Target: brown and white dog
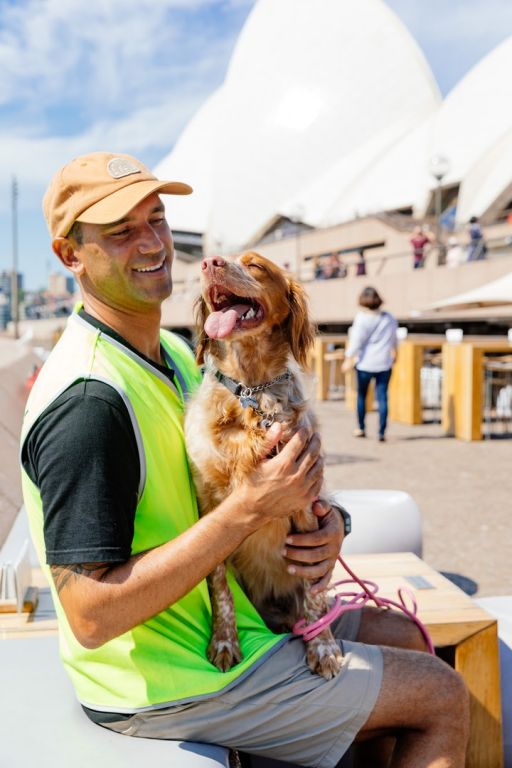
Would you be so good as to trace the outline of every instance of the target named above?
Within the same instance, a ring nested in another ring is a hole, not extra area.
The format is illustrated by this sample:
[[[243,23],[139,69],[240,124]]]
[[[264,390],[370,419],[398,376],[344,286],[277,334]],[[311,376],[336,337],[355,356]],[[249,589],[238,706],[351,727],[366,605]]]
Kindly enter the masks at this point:
[[[205,376],[187,411],[185,428],[186,438],[201,514],[205,514],[218,505],[253,469],[263,454],[267,427],[275,420],[285,424],[284,441],[301,425],[316,426],[315,418],[305,399],[301,383],[299,366],[305,366],[315,333],[308,316],[305,292],[299,284],[272,262],[253,252],[247,252],[234,263],[218,257],[202,261],[202,295],[198,302],[199,337],[197,351],[198,363],[205,363]],[[327,595],[312,595],[305,580],[288,573],[282,553],[287,535],[292,531],[309,531],[318,528],[318,520],[309,508],[297,510],[289,519],[277,519],[265,525],[246,539],[230,558],[229,562],[253,603],[273,630],[290,629],[299,618],[305,618],[308,623],[321,617],[328,609]],[[225,565],[221,564],[210,574],[208,581],[213,613],[213,630],[208,652],[209,660],[224,672],[241,659],[232,599],[226,579]],[[307,644],[307,659],[311,670],[329,679],[341,669],[342,654],[328,627]]]

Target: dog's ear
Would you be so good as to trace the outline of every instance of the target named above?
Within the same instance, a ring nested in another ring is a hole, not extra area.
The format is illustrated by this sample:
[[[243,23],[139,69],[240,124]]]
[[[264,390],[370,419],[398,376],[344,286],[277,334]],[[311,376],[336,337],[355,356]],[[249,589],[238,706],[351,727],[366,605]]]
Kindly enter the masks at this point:
[[[291,352],[301,367],[306,367],[308,362],[308,354],[313,344],[315,337],[315,326],[310,322],[307,297],[302,285],[293,279],[289,279],[288,298],[290,310],[290,314],[287,321],[288,325],[287,329]]]
[[[195,318],[197,339],[196,350],[196,362],[200,365],[204,363],[204,356],[208,349],[211,340],[205,332],[204,327],[208,315],[208,311],[206,303],[200,295],[196,300],[194,306],[194,314]]]

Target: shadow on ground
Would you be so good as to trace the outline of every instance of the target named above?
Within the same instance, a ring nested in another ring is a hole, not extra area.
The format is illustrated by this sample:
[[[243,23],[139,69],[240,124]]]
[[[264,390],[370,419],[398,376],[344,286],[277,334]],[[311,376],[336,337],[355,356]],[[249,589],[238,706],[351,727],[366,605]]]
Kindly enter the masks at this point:
[[[458,587],[468,595],[470,596],[475,595],[478,590],[478,583],[468,577],[455,573],[441,571],[440,573],[446,578]]]
[[[332,453],[327,453],[324,458],[324,462],[326,466],[331,466],[343,464],[351,464],[378,461],[375,458],[356,455]]]
[[[399,441],[406,441],[431,440],[436,440],[440,439],[445,440],[453,439],[453,437],[448,435],[442,434],[420,434],[416,435],[410,435],[399,437],[393,438]]]

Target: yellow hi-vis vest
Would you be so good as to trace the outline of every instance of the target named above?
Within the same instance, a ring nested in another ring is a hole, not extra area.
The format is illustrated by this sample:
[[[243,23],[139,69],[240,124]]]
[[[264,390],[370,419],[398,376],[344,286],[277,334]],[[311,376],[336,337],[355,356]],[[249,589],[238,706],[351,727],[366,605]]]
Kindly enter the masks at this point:
[[[231,575],[229,581],[234,597],[243,661],[223,674],[207,660],[207,648],[211,632],[211,608],[206,582],[202,581],[184,597],[144,623],[92,650],[82,646],[73,635],[56,591],[45,556],[42,501],[39,490],[22,470],[23,495],[32,534],[41,564],[51,586],[59,624],[61,657],[81,703],[95,710],[129,713],[215,693],[231,684],[267,652],[277,647],[284,637],[271,632]],[[22,442],[42,412],[75,381],[93,378],[111,385],[120,395],[128,407],[139,449],[141,476],[131,555],[159,546],[181,534],[197,521],[196,498],[185,449],[183,430],[184,399],[166,376],[135,353],[74,313],[38,377],[28,400],[22,431]],[[161,331],[161,342],[181,383],[179,387],[191,390],[198,385],[199,374],[192,355],[185,342],[170,332]]]

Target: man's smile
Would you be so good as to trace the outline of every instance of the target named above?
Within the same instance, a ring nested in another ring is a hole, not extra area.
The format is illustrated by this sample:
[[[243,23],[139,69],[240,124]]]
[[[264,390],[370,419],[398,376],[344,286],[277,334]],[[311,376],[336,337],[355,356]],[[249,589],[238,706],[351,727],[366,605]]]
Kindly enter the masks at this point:
[[[133,268],[133,271],[140,273],[150,273],[158,271],[162,268],[166,260],[166,255],[164,254],[160,262],[155,265],[147,267],[141,268]]]

